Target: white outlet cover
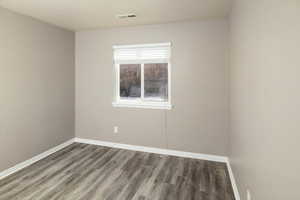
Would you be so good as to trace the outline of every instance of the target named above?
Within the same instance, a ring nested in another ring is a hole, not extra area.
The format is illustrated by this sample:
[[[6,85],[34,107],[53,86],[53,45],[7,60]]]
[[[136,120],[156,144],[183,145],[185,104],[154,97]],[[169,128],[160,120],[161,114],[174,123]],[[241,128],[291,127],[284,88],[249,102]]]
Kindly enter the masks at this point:
[[[116,125],[114,128],[114,133],[118,133],[118,127]]]
[[[251,200],[251,194],[249,188],[247,191],[247,200]]]

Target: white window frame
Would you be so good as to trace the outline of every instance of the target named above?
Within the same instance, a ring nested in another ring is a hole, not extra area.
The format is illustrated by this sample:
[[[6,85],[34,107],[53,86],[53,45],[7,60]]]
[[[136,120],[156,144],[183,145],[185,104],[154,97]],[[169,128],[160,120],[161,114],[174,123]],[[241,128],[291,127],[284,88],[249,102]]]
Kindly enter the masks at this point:
[[[126,61],[117,62],[119,63],[114,62],[115,78],[116,83],[115,84],[115,97],[113,103],[112,102],[113,107],[117,107],[138,108],[161,109],[168,109],[168,110],[172,109],[171,98],[171,62],[170,58],[168,59],[162,59],[138,60],[132,60]],[[151,63],[167,63],[168,65],[168,101],[163,101],[165,102],[154,100],[146,100],[144,97],[144,66],[145,64],[149,64]],[[123,64],[140,64],[141,66],[141,97],[136,99],[129,100],[121,99],[120,96],[120,65]],[[128,48],[149,47],[156,47],[160,45],[169,46],[170,46],[171,49],[171,43],[162,43],[158,44],[149,44],[118,46],[113,46],[113,49],[120,48]]]

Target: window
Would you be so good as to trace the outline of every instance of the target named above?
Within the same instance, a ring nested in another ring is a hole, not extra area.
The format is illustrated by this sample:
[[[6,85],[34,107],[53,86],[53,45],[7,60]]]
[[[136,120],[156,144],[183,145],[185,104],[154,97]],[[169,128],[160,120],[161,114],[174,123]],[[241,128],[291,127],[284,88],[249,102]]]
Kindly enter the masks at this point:
[[[113,106],[118,107],[131,107],[148,108],[167,109],[171,109],[170,76],[170,71],[171,67],[170,62],[170,43],[162,43],[160,44],[132,45],[120,46],[114,46],[114,61],[116,76],[115,102],[113,102]]]

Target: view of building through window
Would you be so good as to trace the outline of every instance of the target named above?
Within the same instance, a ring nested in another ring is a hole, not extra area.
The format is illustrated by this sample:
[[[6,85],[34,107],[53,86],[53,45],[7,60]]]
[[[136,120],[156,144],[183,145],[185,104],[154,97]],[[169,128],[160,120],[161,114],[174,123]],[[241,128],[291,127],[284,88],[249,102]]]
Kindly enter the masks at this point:
[[[150,64],[143,64],[145,65],[137,64],[120,64],[120,98],[125,99],[140,98],[142,92],[141,85],[142,87],[141,80],[141,76],[144,76],[144,96],[145,100],[158,101],[168,101],[168,63],[152,63]],[[144,67],[144,74],[141,74],[141,68]]]
[[[120,97],[123,98],[140,98],[141,96],[141,65],[139,64],[121,64],[120,67]]]
[[[144,67],[144,96],[145,98],[149,98],[152,100],[160,100],[167,101],[168,99],[168,64],[166,63],[160,63],[156,64],[145,64]]]

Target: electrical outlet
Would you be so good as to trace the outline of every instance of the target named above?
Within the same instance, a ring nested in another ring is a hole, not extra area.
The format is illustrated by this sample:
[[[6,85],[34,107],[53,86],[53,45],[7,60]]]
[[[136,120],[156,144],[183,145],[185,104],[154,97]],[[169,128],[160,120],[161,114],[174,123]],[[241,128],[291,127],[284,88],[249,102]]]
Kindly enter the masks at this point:
[[[247,189],[247,200],[252,200],[251,195],[251,193],[249,189]]]
[[[118,133],[118,126],[114,126],[114,133]]]

